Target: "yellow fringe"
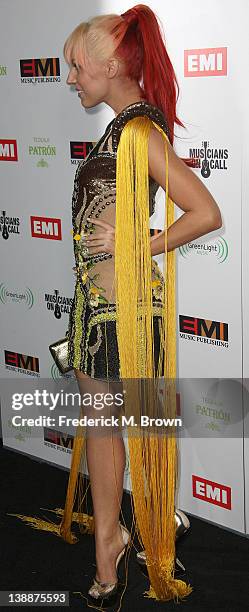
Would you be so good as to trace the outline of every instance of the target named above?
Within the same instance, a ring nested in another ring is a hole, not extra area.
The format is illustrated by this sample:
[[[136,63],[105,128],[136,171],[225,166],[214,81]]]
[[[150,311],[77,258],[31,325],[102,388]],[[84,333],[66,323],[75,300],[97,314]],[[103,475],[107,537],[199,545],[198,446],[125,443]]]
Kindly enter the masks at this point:
[[[60,526],[60,534],[64,540],[71,544],[74,543],[74,537],[71,531],[71,527],[74,503],[77,496],[77,487],[79,492],[78,500],[78,504],[81,504],[81,497],[84,478],[80,473],[80,467],[81,467],[85,457],[86,443],[85,445],[86,437],[86,433],[85,428],[80,425],[78,425],[74,439],[73,450],[71,461],[70,471],[64,512]],[[80,419],[83,414],[82,409],[80,412]],[[82,500],[84,500],[84,495]]]
[[[190,594],[193,590],[193,589],[190,585],[186,585],[186,583],[181,580],[173,580],[175,581],[173,582],[178,584],[176,589],[175,583],[171,585],[169,582],[169,597],[166,596],[162,599],[165,601],[172,600],[172,599],[178,603],[179,599],[183,599]],[[145,597],[159,600],[163,598],[158,598],[152,586],[151,585],[149,590],[143,593]]]
[[[146,434],[139,426],[141,414],[145,414],[151,417],[161,416],[171,418],[176,417],[176,331],[175,308],[175,251],[167,252],[167,229],[174,221],[174,205],[168,194],[168,163],[167,136],[157,124],[146,117],[136,117],[128,122],[122,130],[117,153],[116,191],[115,256],[115,282],[117,317],[117,333],[120,363],[120,377],[125,383],[125,406],[126,416],[135,415],[135,420],[138,425],[135,436],[134,428],[128,426],[128,436],[132,492],[138,533],[145,549],[148,572],[151,584],[148,596],[163,601],[187,596],[193,589],[182,581],[174,580],[175,539],[175,493],[177,478],[177,448],[173,427],[170,436],[154,433]],[[163,315],[160,343],[160,359],[157,375],[164,378],[163,403],[159,402],[157,381],[155,372],[152,299],[151,255],[149,225],[149,199],[148,144],[150,129],[154,124],[165,140],[166,177],[165,192],[165,237]],[[162,359],[162,349],[165,357],[163,366]]]
[[[47,531],[61,537],[61,525],[56,523],[39,518],[20,514],[10,513],[6,513],[10,516],[14,516],[18,518],[24,522],[32,528],[39,530]],[[90,515],[83,513],[78,513],[74,512],[72,515],[72,522],[77,522],[84,526],[85,533],[92,534],[94,533],[94,517]],[[53,510],[48,509],[51,512],[53,512],[59,516],[63,516],[64,512],[64,509],[57,508]],[[78,539],[72,532],[72,543],[76,543]]]
[[[50,532],[61,537],[60,532],[60,526],[52,522],[46,521],[42,519],[34,517],[19,514],[9,513],[10,516],[15,516],[25,522],[31,527],[38,530],[41,530]]]
[[[86,529],[86,532],[90,534],[94,534],[94,517],[85,513],[77,512],[73,512],[72,515],[72,522],[76,522],[83,525]],[[50,509],[41,508],[41,509],[46,510],[53,512],[59,516],[63,516],[64,512],[64,509],[60,508]]]

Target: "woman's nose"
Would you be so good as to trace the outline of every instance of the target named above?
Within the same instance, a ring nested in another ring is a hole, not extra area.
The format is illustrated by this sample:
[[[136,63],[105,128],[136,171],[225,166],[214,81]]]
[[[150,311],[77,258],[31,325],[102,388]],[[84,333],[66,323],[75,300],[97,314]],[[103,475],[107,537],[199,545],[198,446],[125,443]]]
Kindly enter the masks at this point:
[[[73,75],[71,70],[70,69],[66,82],[69,85],[75,84],[76,83],[76,79],[74,75]]]

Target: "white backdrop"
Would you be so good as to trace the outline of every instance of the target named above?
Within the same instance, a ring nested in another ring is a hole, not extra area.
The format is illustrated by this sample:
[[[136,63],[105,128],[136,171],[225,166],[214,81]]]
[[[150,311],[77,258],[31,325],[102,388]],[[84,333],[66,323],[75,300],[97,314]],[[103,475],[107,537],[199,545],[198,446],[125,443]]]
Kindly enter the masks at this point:
[[[180,442],[181,457],[178,508],[243,533],[249,533],[249,514],[248,431],[246,395],[236,394],[230,380],[243,378],[246,389],[249,366],[248,207],[248,119],[246,115],[248,37],[246,27],[249,11],[247,1],[211,0],[205,4],[195,0],[176,0],[172,3],[146,2],[159,16],[164,28],[168,50],[181,88],[177,111],[188,130],[176,128],[175,151],[189,164],[211,192],[222,210],[223,228],[177,250],[177,320],[179,395],[180,411],[187,426]],[[66,85],[67,69],[62,53],[63,44],[68,34],[78,23],[98,14],[126,11],[133,3],[107,1],[87,3],[79,0],[37,3],[32,0],[1,0],[0,84],[2,105],[0,120],[0,167],[1,179],[0,244],[1,266],[0,289],[1,323],[1,378],[6,379],[30,379],[30,372],[43,379],[59,380],[60,375],[48,351],[48,345],[65,334],[74,285],[72,237],[71,232],[71,197],[77,161],[71,157],[77,143],[89,143],[97,141],[114,115],[112,109],[104,105],[85,111],[75,93]],[[11,409],[2,391],[1,412],[4,445],[66,468],[70,465],[72,439],[41,429],[39,437],[29,428],[16,429],[11,422]],[[56,73],[56,61],[50,63],[54,74],[45,82],[28,82],[37,65],[31,58],[59,58],[60,74]],[[164,215],[164,194],[160,188],[151,227],[162,228]],[[130,488],[128,456],[124,487]],[[26,366],[23,355],[32,358]],[[183,213],[176,207],[177,217]]]

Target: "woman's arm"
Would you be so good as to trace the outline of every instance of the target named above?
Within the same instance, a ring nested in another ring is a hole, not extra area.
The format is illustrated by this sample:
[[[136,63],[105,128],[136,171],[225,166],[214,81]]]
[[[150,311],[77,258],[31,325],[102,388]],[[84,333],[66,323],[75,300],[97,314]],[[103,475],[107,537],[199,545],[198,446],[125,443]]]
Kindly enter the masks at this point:
[[[165,143],[168,148],[168,176],[169,196],[177,206],[183,210],[184,214],[178,219],[168,228],[167,237],[168,252],[181,245],[221,227],[222,221],[220,210],[217,204],[211,194],[203,183],[185,163],[178,157],[170,143],[164,139],[157,129],[153,127],[150,132],[148,156],[149,160],[149,175],[165,190],[166,177],[165,160]],[[151,252],[152,256],[164,252],[164,230],[156,236],[151,237]]]

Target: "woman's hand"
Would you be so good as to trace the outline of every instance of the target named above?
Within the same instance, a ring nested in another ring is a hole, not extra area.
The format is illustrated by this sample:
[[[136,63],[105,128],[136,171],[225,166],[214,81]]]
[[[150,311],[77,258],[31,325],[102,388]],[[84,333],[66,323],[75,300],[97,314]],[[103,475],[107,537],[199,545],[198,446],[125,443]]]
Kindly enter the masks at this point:
[[[93,255],[104,252],[109,253],[113,255],[115,254],[115,227],[105,221],[90,217],[92,218],[87,219],[93,224],[95,224],[101,228],[102,228],[102,231],[95,235],[89,235],[84,242],[88,249],[88,254]]]

